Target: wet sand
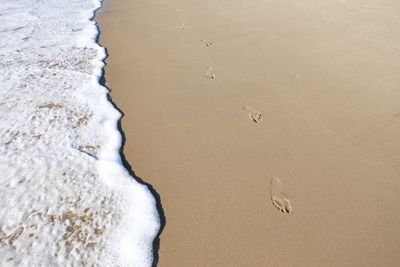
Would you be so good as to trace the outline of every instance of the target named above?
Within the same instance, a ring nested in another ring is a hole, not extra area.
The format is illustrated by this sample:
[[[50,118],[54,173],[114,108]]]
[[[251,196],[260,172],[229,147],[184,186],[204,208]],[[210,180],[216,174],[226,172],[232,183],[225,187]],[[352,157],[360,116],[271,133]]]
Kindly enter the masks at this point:
[[[113,100],[124,113],[122,127],[126,137],[124,153],[137,176],[153,186],[160,196],[166,219],[166,225],[160,237],[159,266],[396,266],[400,261],[400,36],[398,29],[400,5],[399,1],[321,1],[317,0],[251,1],[206,0],[202,1],[154,0],[108,0],[104,8],[97,13],[97,20],[101,31],[100,42],[110,52],[104,74]]]

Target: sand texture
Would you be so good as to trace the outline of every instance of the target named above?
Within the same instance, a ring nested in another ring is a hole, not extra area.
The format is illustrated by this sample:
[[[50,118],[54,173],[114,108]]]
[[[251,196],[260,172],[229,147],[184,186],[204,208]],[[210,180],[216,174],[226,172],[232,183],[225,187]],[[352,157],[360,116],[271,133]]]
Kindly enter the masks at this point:
[[[333,0],[271,0],[259,1],[205,0],[201,1],[155,0],[109,0],[97,18],[101,32],[100,43],[108,49],[109,55],[105,72],[106,84],[111,90],[112,99],[125,114],[121,124],[126,136],[124,153],[136,174],[154,187],[160,196],[167,223],[160,237],[159,266],[399,266],[400,255],[400,2],[392,0]]]

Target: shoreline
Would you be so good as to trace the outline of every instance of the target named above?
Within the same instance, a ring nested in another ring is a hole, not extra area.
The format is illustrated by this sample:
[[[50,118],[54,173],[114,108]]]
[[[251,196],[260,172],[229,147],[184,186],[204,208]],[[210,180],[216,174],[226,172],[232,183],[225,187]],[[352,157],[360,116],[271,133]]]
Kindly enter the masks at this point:
[[[2,203],[0,211],[0,262],[11,266],[98,265],[122,265],[149,266],[153,263],[152,244],[159,228],[159,220],[154,199],[149,190],[132,179],[122,165],[119,153],[121,137],[117,127],[121,115],[108,100],[108,91],[100,84],[105,55],[104,50],[96,41],[99,32],[93,19],[101,3],[97,1],[80,0],[71,2],[46,0],[30,4],[26,1],[4,0],[0,8],[0,78],[2,82],[0,130],[2,138],[0,146],[1,192]]]
[[[145,186],[150,192],[154,199],[156,204],[156,209],[158,214],[159,220],[159,229],[157,233],[152,242],[152,255],[153,257],[152,262],[152,266],[157,266],[159,258],[160,236],[166,224],[166,220],[162,206],[161,198],[157,192],[151,184],[147,183],[141,178],[136,175],[131,166],[124,153],[124,148],[126,140],[126,137],[121,125],[121,121],[125,114],[123,112],[116,104],[112,99],[111,94],[111,89],[107,85],[106,80],[105,69],[107,58],[110,57],[106,47],[102,46],[100,39],[101,31],[97,21],[98,12],[100,14],[102,10],[106,8],[107,0],[102,0],[100,7],[93,11],[93,16],[90,20],[95,22],[98,33],[96,37],[96,43],[104,50],[105,56],[101,59],[104,65],[101,69],[101,73],[99,77],[98,81],[100,85],[107,89],[107,96],[108,100],[111,104],[115,110],[121,114],[121,116],[117,123],[117,129],[121,136],[121,144],[119,150],[119,154],[121,161],[123,167],[136,182],[140,184]]]
[[[123,153],[139,177],[155,187],[161,197],[167,222],[160,236],[159,266],[209,265],[214,266],[262,266],[266,264],[283,266],[394,265],[399,259],[395,235],[400,214],[386,208],[400,209],[391,203],[400,200],[398,181],[400,169],[397,165],[399,152],[395,147],[400,127],[392,118],[398,108],[395,99],[400,97],[393,85],[400,81],[394,74],[398,65],[389,52],[393,49],[392,21],[381,19],[381,12],[391,17],[390,5],[375,10],[374,5],[357,7],[357,3],[333,3],[325,5],[304,1],[229,4],[221,0],[215,3],[208,1],[197,3],[174,1],[158,1],[142,3],[135,1],[108,2],[95,17],[101,31],[100,44],[110,52],[105,69],[106,84],[113,100],[124,113],[119,130],[125,133]],[[366,29],[372,29],[363,35],[356,34]],[[378,140],[388,140],[384,145]],[[372,38],[378,32],[380,38]]]

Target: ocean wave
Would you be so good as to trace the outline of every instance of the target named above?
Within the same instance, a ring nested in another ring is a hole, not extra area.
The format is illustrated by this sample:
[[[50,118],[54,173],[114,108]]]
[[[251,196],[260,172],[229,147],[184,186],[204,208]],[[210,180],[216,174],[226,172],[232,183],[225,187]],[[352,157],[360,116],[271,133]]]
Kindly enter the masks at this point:
[[[107,89],[99,84],[106,51],[95,42],[98,32],[95,24],[91,19],[101,2],[86,0],[3,0],[0,6],[0,211],[0,262],[12,266],[96,265],[105,266],[151,266],[153,259],[152,243],[160,226],[155,200],[147,187],[134,180],[123,166],[119,152],[122,142],[117,125],[121,115],[107,99]]]

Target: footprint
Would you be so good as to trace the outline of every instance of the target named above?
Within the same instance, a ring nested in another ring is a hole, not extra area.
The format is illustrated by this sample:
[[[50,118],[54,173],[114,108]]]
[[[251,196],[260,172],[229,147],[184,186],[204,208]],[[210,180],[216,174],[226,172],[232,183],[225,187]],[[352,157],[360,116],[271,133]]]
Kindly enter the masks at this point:
[[[182,9],[176,9],[176,13],[179,15],[182,14]]]
[[[216,77],[216,75],[212,67],[208,67],[206,70],[205,74],[206,78],[211,79],[215,79]]]
[[[203,39],[199,40],[207,47],[208,47],[212,46],[213,42],[205,39]]]
[[[243,108],[243,110],[247,112],[249,116],[253,121],[253,122],[257,123],[263,121],[263,114],[250,106],[246,105],[244,105]]]
[[[282,193],[282,183],[280,179],[278,178],[272,178],[271,181],[271,189],[270,187],[271,201],[272,203],[280,212],[288,214],[292,212],[293,209],[291,205],[290,201],[287,196],[283,191]]]
[[[183,22],[179,27],[180,29],[184,31],[188,30],[188,28]]]

